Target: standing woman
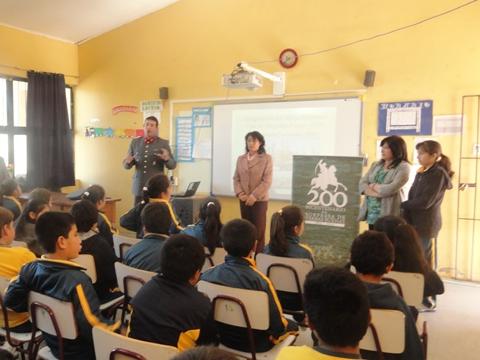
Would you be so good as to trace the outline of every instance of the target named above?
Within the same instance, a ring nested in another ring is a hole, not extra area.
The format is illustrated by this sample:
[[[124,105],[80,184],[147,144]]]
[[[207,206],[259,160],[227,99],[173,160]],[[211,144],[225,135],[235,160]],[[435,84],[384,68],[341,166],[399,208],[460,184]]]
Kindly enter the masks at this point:
[[[360,193],[366,196],[359,213],[358,220],[367,222],[370,230],[373,226],[377,219],[386,215],[400,215],[400,206],[404,196],[402,188],[408,182],[410,171],[410,167],[407,157],[407,150],[405,141],[400,136],[390,136],[383,139],[380,144],[382,158],[379,162],[374,162],[369,170],[361,179],[359,183],[359,189]]]
[[[265,152],[265,141],[263,135],[257,131],[253,131],[246,134],[245,138],[246,146],[246,153],[238,157],[234,177],[234,191],[240,202],[241,216],[255,225],[257,229],[257,245],[256,252],[258,253],[263,251],[265,240],[266,214],[268,206],[269,194],[268,192],[272,182],[272,172],[273,166],[271,156]]]
[[[442,225],[441,213],[440,209],[443,199],[445,191],[452,188],[452,184],[451,179],[454,173],[451,169],[451,163],[448,157],[442,153],[441,145],[437,142],[432,140],[428,140],[417,144],[416,148],[418,152],[418,160],[421,166],[417,173],[413,184],[408,195],[408,200],[402,203],[403,214],[407,222],[415,228],[420,237],[426,259],[430,266],[432,265],[432,238],[436,238]]]

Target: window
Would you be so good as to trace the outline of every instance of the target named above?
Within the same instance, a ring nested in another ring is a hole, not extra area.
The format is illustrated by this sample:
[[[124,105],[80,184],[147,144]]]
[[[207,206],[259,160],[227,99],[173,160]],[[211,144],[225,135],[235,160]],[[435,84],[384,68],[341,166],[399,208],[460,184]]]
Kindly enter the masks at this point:
[[[26,108],[28,85],[26,79],[21,79],[17,78],[13,79],[0,77],[0,156],[4,158],[6,164],[12,166],[14,177],[25,177],[27,172],[27,133]],[[70,129],[73,129],[72,118],[72,89],[66,86],[66,96]]]

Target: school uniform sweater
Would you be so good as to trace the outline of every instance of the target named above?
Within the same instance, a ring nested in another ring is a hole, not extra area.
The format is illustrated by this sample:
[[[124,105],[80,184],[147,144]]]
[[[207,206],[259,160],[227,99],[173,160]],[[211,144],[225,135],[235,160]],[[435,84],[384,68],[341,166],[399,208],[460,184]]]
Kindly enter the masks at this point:
[[[124,263],[129,266],[143,270],[155,272],[159,273],[161,270],[160,254],[164,244],[168,240],[168,235],[158,234],[147,234],[143,239],[128,249],[124,259]]]

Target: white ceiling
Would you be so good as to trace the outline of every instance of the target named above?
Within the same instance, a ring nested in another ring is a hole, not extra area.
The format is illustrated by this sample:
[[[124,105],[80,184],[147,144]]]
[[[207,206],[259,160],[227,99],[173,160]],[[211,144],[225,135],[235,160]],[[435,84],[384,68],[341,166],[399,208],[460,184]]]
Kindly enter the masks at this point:
[[[0,0],[0,24],[28,31],[73,43],[79,43],[88,39],[94,37],[170,5],[179,0]]]

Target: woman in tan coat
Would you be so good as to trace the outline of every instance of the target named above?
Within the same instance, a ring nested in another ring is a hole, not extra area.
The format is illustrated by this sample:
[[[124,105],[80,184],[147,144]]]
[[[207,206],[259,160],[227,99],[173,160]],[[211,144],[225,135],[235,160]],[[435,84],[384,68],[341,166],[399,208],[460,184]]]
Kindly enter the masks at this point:
[[[234,177],[234,191],[240,202],[241,216],[255,225],[257,229],[257,245],[256,252],[262,252],[264,247],[265,238],[266,214],[268,206],[269,194],[268,192],[272,182],[272,157],[264,151],[265,141],[263,135],[256,131],[248,133],[245,137],[246,145],[246,153],[238,157]]]

